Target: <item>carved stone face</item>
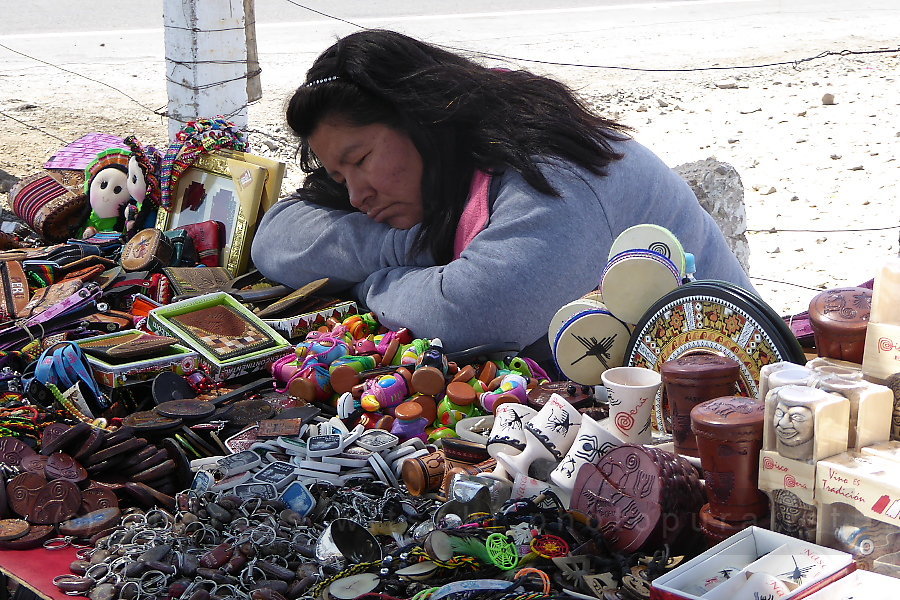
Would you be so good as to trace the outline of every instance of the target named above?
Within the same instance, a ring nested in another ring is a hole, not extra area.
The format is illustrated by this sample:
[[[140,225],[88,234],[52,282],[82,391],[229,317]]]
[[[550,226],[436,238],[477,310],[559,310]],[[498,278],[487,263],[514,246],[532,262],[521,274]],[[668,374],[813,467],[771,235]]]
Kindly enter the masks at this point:
[[[788,406],[780,402],[776,407],[774,421],[775,419],[776,434],[781,443],[788,446],[798,446],[812,439],[814,430],[813,425],[813,413],[809,408],[801,406]]]

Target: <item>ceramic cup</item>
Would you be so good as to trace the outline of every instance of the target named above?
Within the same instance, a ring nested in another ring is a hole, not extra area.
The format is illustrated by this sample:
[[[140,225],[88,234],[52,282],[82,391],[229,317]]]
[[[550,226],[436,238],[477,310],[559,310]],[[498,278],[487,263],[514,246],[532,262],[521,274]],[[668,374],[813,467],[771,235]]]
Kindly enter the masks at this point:
[[[614,447],[621,445],[620,441],[590,416],[583,414],[577,437],[566,455],[550,475],[550,481],[561,488],[571,492],[573,488],[578,471],[584,464],[595,464],[599,461],[601,456]]]
[[[498,464],[502,464],[511,477],[520,474],[527,475],[532,464],[538,460],[551,463],[558,463],[567,453],[575,439],[582,416],[570,403],[557,394],[553,394],[541,410],[536,413],[525,425],[526,446],[522,452],[514,456],[502,451],[497,453],[496,457]],[[549,477],[549,469],[545,474]]]
[[[503,452],[510,456],[516,455],[522,452],[526,447],[525,425],[538,411],[531,407],[524,404],[504,403],[497,407],[497,411],[493,417],[494,423],[487,441],[487,450],[491,457],[496,459],[498,453]],[[491,474],[495,478],[503,480],[508,479],[508,474],[499,460],[497,466]]]
[[[615,436],[630,443],[645,444],[652,442],[652,434],[650,418],[656,395],[661,385],[661,375],[653,370],[641,367],[616,367],[603,372],[602,379],[607,391],[610,410],[609,427]]]

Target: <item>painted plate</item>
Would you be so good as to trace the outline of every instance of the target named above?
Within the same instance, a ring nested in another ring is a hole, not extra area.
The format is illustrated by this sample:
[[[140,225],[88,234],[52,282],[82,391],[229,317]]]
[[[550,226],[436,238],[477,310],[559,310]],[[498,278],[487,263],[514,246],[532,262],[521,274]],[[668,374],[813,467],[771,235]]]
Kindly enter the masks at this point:
[[[663,255],[671,260],[679,270],[679,274],[683,277],[685,269],[685,251],[678,239],[668,229],[652,224],[639,224],[624,230],[614,241],[610,249],[608,260],[612,259],[615,255],[630,249],[648,249]]]
[[[625,352],[624,365],[646,367],[659,372],[663,362],[686,355],[701,353],[716,354],[736,360],[741,367],[738,382],[739,395],[757,397],[760,369],[766,365],[781,361],[804,363],[805,357],[799,344],[784,322],[765,302],[747,290],[737,291],[732,284],[715,281],[698,281],[683,286],[664,296],[649,310],[634,330]],[[656,425],[660,431],[666,431],[662,397],[659,393],[655,407]]]
[[[601,309],[590,309],[574,315],[561,326],[554,339],[553,348],[553,356],[560,371],[573,382],[584,385],[602,385],[601,375],[606,369],[622,365],[630,335],[628,327],[608,311]]]

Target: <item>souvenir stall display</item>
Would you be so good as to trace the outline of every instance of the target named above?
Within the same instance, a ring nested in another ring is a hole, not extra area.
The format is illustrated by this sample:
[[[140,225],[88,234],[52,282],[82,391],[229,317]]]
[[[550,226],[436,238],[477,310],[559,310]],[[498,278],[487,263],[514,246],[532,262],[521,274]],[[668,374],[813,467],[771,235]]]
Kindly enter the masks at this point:
[[[285,165],[254,154],[234,125],[220,118],[190,122],[167,148],[156,149],[134,138],[96,133],[61,148],[35,173],[10,190],[10,206],[22,223],[5,226],[0,260],[0,572],[44,597],[83,596],[95,600],[290,600],[369,599],[454,600],[805,598],[838,600],[861,588],[894,594],[900,587],[900,368],[896,361],[900,262],[887,260],[873,286],[832,289],[813,296],[807,316],[788,323],[753,293],[719,281],[693,281],[695,257],[669,231],[654,225],[633,226],[615,240],[595,291],[560,308],[548,327],[553,369],[511,350],[446,352],[440,339],[423,339],[407,329],[389,330],[353,299],[322,295],[325,279],[294,290],[264,279],[248,261],[256,222],[279,197]]]

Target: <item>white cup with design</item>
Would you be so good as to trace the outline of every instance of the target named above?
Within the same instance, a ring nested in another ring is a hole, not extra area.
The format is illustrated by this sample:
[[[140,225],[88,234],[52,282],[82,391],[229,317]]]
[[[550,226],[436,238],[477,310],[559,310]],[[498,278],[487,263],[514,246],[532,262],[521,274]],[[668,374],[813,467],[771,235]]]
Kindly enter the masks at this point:
[[[645,444],[652,442],[651,413],[657,393],[662,383],[660,373],[643,367],[614,367],[603,372],[601,376],[608,396],[610,415],[608,427],[615,436],[628,443]]]

